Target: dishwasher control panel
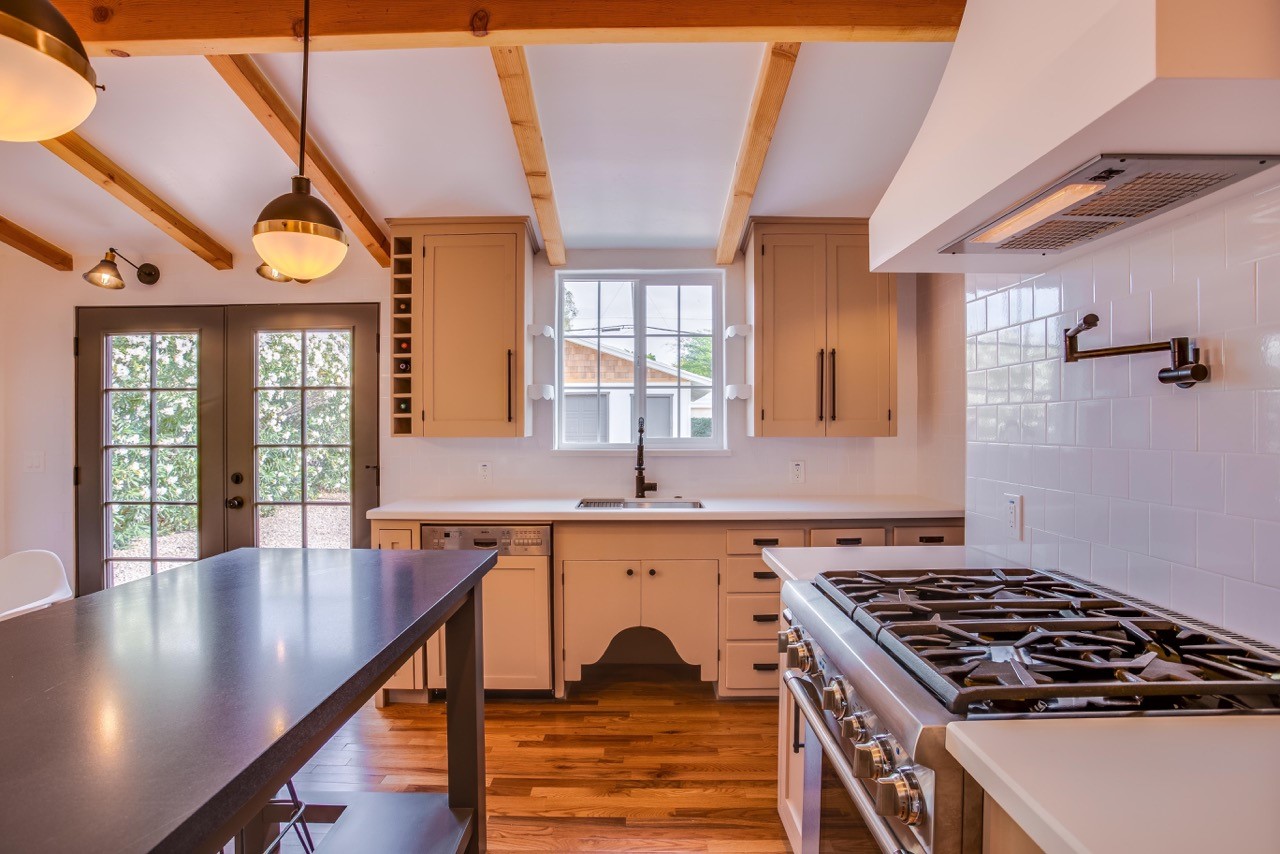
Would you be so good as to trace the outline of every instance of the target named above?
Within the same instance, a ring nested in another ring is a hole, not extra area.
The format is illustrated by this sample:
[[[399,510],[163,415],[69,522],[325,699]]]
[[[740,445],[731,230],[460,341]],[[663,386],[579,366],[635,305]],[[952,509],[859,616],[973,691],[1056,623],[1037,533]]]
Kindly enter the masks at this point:
[[[422,548],[428,550],[481,550],[496,549],[501,556],[549,556],[551,548],[551,526],[445,526],[423,525],[421,529]]]

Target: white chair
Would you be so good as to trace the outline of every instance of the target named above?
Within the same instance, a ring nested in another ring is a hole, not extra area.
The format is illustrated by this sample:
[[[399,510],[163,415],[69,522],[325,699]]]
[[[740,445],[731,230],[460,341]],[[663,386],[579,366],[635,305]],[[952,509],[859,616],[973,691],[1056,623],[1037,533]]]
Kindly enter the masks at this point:
[[[43,550],[30,550],[14,553],[0,560],[0,621],[49,606],[54,603],[71,599],[73,594],[67,580],[62,562],[56,554]]]

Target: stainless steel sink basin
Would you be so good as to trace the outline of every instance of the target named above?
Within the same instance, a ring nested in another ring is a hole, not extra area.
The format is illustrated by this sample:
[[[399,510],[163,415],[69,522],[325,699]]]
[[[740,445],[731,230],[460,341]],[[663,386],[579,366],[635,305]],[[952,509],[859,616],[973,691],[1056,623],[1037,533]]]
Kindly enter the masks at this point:
[[[576,509],[702,509],[704,505],[701,501],[695,500],[627,499],[619,498],[587,498],[579,501]]]

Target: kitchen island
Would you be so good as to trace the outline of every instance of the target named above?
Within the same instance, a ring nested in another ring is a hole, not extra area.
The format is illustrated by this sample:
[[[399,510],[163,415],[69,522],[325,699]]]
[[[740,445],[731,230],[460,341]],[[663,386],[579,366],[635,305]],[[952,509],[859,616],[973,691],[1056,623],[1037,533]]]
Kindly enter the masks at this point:
[[[6,851],[213,852],[246,827],[254,829],[242,841],[247,851],[262,850],[272,821],[261,818],[273,796],[433,631],[445,626],[449,639],[448,682],[449,796],[415,796],[410,822],[430,824],[458,850],[484,851],[484,760],[479,583],[494,563],[493,552],[438,553],[355,550],[240,549],[0,623],[0,764],[14,772],[0,777],[0,824]]]

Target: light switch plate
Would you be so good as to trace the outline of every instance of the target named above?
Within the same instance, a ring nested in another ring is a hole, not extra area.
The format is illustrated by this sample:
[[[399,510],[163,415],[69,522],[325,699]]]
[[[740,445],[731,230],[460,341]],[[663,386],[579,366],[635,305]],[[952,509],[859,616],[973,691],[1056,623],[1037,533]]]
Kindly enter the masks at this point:
[[[805,461],[792,461],[789,465],[789,478],[791,483],[799,484],[804,483],[806,478],[805,471]]]
[[[27,451],[24,456],[24,471],[31,473],[42,473],[45,469],[45,453],[42,451]]]
[[[1005,528],[1010,539],[1023,540],[1023,496],[1019,494],[1004,493],[1005,507]]]

